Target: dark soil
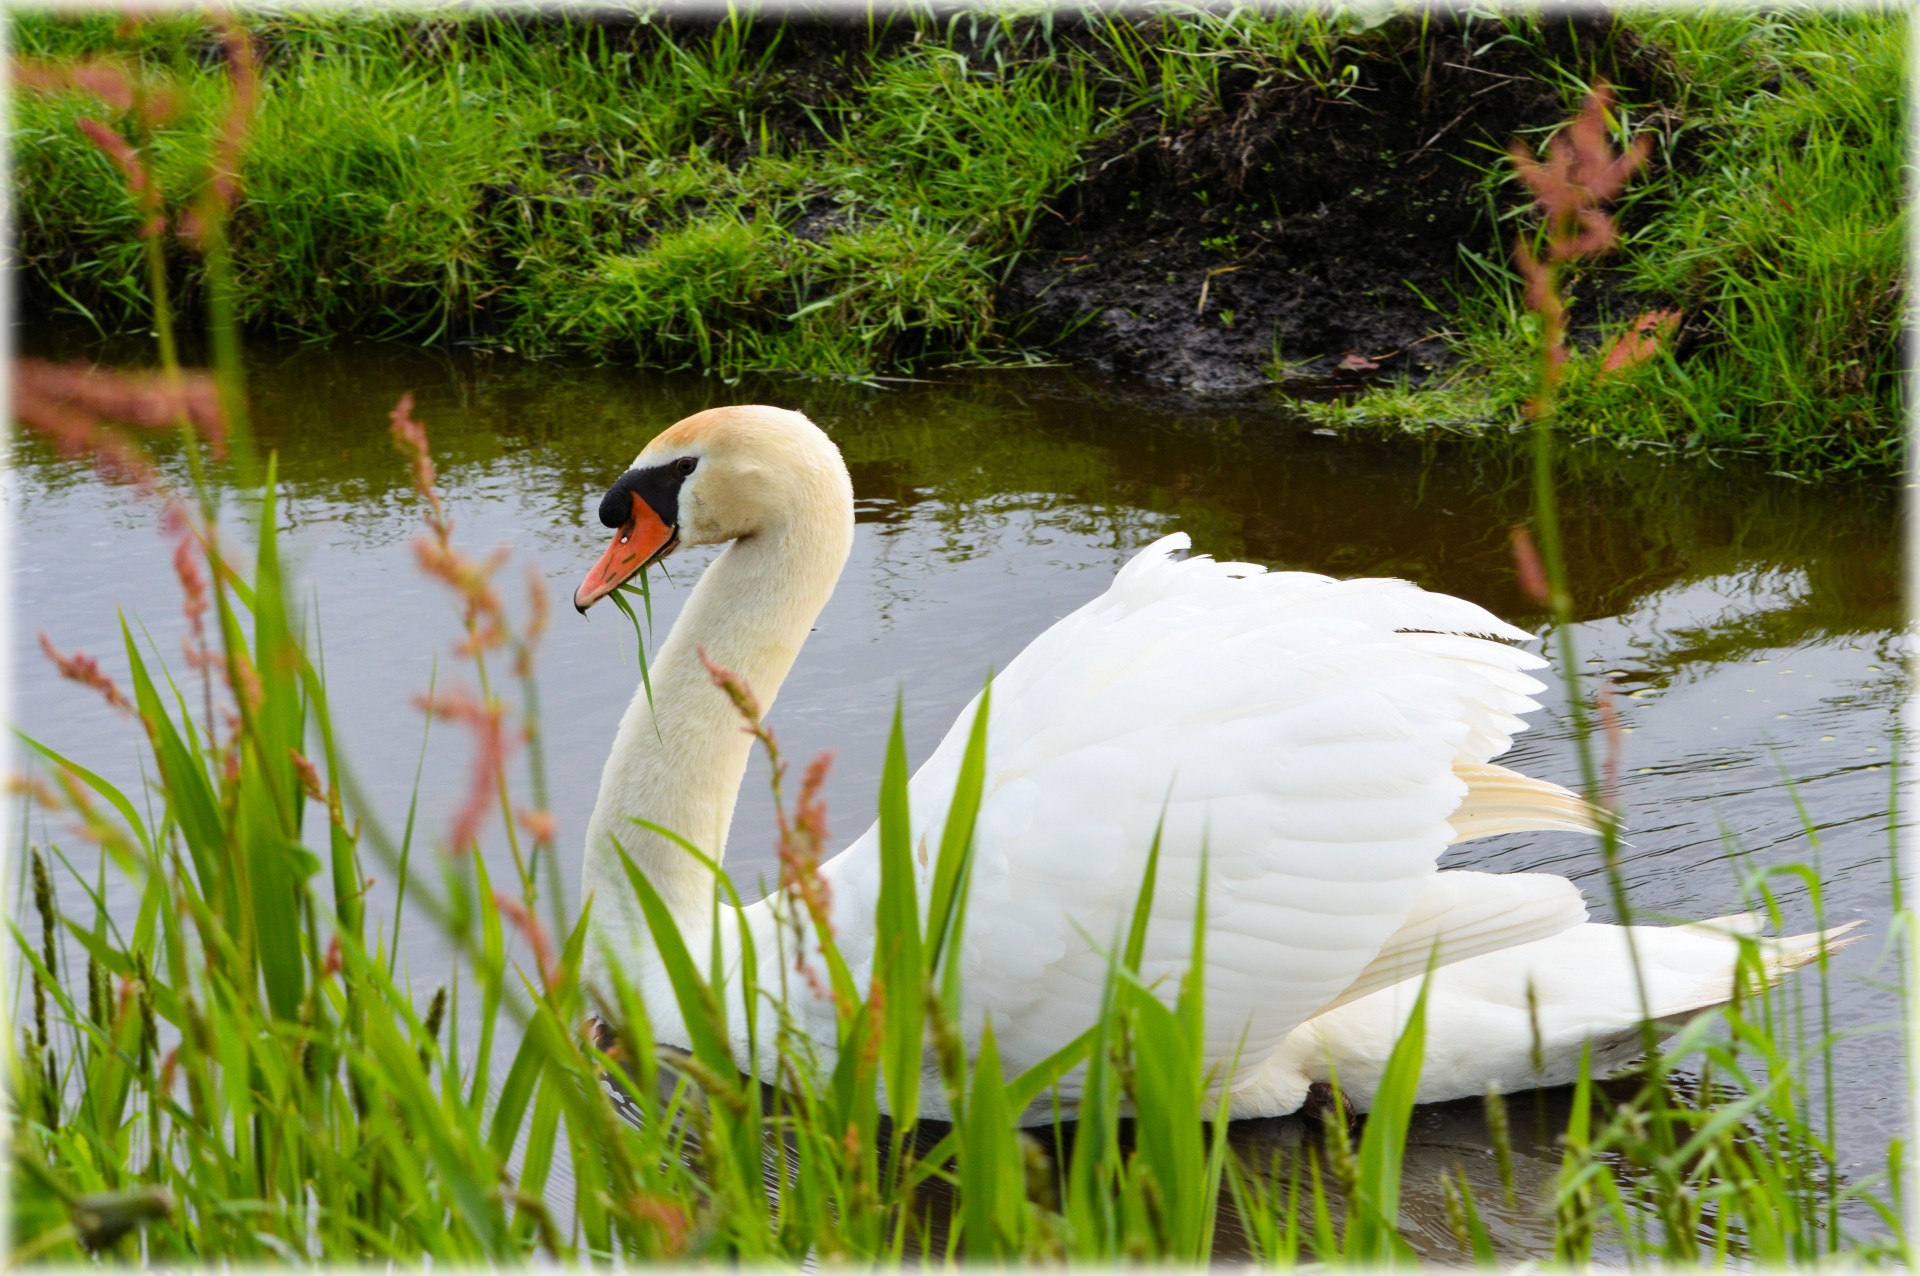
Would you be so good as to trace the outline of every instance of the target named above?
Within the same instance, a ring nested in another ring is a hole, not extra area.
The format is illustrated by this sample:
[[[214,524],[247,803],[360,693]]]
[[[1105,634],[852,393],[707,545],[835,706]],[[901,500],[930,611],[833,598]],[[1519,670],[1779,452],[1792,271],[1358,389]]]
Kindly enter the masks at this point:
[[[1489,220],[1484,171],[1513,136],[1563,120],[1567,110],[1558,92],[1543,80],[1540,52],[1515,44],[1487,46],[1486,24],[1464,39],[1457,20],[1435,13],[1428,28],[1425,60],[1383,55],[1399,39],[1390,30],[1369,41],[1353,89],[1337,97],[1246,69],[1224,76],[1220,107],[1168,133],[1144,111],[1090,155],[1084,175],[1043,220],[1001,294],[1000,309],[1014,336],[1074,362],[1196,389],[1234,389],[1284,377],[1319,380],[1407,374],[1418,381],[1451,359],[1441,332],[1461,278],[1461,244],[1491,254],[1499,237]],[[1602,14],[1561,18],[1547,37],[1554,62],[1592,68],[1629,88],[1642,89],[1657,71]],[[1417,18],[1406,19],[1409,52]]]

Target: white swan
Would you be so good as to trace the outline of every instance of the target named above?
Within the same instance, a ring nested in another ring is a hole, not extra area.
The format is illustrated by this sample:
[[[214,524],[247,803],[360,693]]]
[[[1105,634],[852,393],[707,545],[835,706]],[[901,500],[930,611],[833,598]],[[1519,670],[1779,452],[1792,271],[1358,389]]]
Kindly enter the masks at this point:
[[[1530,637],[1475,605],[1391,579],[1343,580],[1172,555],[1188,541],[1174,534],[1139,552],[1102,595],[1044,632],[995,679],[962,965],[969,1042],[989,1016],[1009,1076],[1065,1045],[1092,1021],[1111,944],[1128,918],[1157,826],[1163,849],[1142,973],[1173,989],[1187,961],[1203,848],[1207,863],[1206,1058],[1236,1117],[1286,1114],[1334,1074],[1355,1107],[1366,1107],[1435,946],[1421,1102],[1571,1081],[1588,1042],[1602,1068],[1638,1053],[1642,1004],[1621,928],[1588,923],[1579,891],[1559,876],[1437,871],[1436,862],[1455,841],[1518,830],[1589,831],[1588,808],[1566,790],[1495,765],[1542,686],[1526,673],[1545,662],[1503,641]],[[673,996],[611,839],[617,838],[672,911],[693,953],[709,951],[714,880],[692,855],[634,824],[639,818],[721,854],[753,742],[699,656],[735,672],[769,707],[842,570],[854,536],[851,481],[834,443],[801,414],[763,406],[702,411],[655,437],[604,499],[600,518],[618,533],[574,597],[581,611],[677,545],[728,543],[700,580],[623,717],[589,825],[583,875],[594,924],[587,976],[603,986],[609,961],[638,987],[662,1041],[686,1043]],[[1745,917],[1687,927],[1633,927],[1654,1018],[1670,1023],[1730,998]],[[837,940],[864,986],[880,875],[876,829],[827,862]],[[973,714],[971,707],[910,783],[915,844],[937,845]],[[832,1006],[765,959],[761,984],[829,1054],[834,1040]],[[1811,960],[1832,934],[1756,940],[1770,977]],[[760,952],[772,952],[779,928],[774,899],[745,910]],[[734,921],[723,911],[723,951],[738,955]],[[734,1048],[743,1069],[761,1072],[741,1039]],[[944,1115],[936,1086],[923,1113]],[[924,902],[930,856],[918,856]]]

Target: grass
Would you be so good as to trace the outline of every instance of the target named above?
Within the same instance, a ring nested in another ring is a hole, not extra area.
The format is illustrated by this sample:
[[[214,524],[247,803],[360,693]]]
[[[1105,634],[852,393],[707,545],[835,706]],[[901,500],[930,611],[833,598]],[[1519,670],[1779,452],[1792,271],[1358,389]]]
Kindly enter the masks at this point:
[[[1898,174],[1905,162],[1906,15],[1866,9],[1767,15],[1637,13],[1624,21],[1669,62],[1672,100],[1625,101],[1617,125],[1659,137],[1658,157],[1637,195],[1620,263],[1577,284],[1575,322],[1590,331],[1567,370],[1563,433],[1625,446],[1757,455],[1793,476],[1899,471],[1904,465],[1899,320],[1904,304],[1905,214]],[[1542,340],[1513,270],[1464,244],[1467,286],[1448,314],[1464,367],[1437,389],[1391,388],[1309,410],[1328,423],[1412,432],[1475,433],[1518,426],[1533,374],[1521,352]],[[1603,365],[1610,344],[1654,298],[1687,316],[1679,338],[1645,363],[1615,373]],[[1508,179],[1503,164],[1488,169],[1496,192]]]
[[[1901,403],[1898,316],[1903,303],[1905,214],[1900,189],[1891,179],[1905,163],[1905,23],[1898,17],[1864,11],[1739,32],[1706,19],[1649,22],[1649,36],[1672,47],[1685,75],[1728,104],[1707,147],[1701,180],[1688,192],[1687,205],[1649,230],[1633,280],[1637,286],[1666,293],[1707,316],[1706,341],[1724,345],[1726,355],[1699,370],[1663,366],[1652,387],[1656,402],[1690,425],[1689,444],[1752,446],[1803,469],[1897,465],[1899,437],[1880,428],[1889,407]],[[1829,429],[1809,436],[1803,423],[1824,418]],[[1689,410],[1701,401],[1721,405],[1718,411]]]
[[[1225,127],[1243,102],[1285,85],[1295,100],[1365,110],[1372,77],[1397,76],[1431,91],[1435,17],[1173,6],[1147,18],[1107,12],[902,10],[822,28],[730,16],[705,23],[500,15],[259,12],[246,18],[263,51],[266,88],[247,145],[244,193],[233,214],[234,304],[244,325],[314,338],[349,335],[485,343],[523,353],[576,351],[657,366],[857,378],[1037,358],[995,300],[1007,272],[1102,141],[1145,118],[1167,135]],[[1663,147],[1631,210],[1622,265],[1579,281],[1575,322],[1600,341],[1655,303],[1685,313],[1679,348],[1605,378],[1592,347],[1569,370],[1563,432],[1633,446],[1760,454],[1792,474],[1901,469],[1897,340],[1901,312],[1904,14],[1871,10],[1626,15],[1597,60],[1568,59],[1551,17],[1459,15],[1469,45],[1535,50],[1540,80],[1572,101],[1627,46],[1659,69],[1652,89],[1623,105],[1620,125],[1656,131]],[[84,314],[105,330],[147,325],[155,297],[120,173],[74,127],[101,104],[82,93],[18,96],[13,124],[20,257],[32,305]],[[1488,172],[1486,239],[1461,244],[1460,297],[1435,299],[1464,367],[1437,389],[1385,388],[1313,411],[1338,426],[1481,433],[1512,428],[1529,381],[1530,328],[1496,214],[1515,202],[1480,143],[1456,138],[1446,162]],[[21,10],[11,16],[16,47],[30,58],[126,57],[178,95],[181,110],[137,139],[173,208],[190,199],[229,91],[205,22],[183,15],[136,23],[129,34],[103,15]],[[165,256],[173,291],[192,297],[205,276],[196,255],[169,238]]]

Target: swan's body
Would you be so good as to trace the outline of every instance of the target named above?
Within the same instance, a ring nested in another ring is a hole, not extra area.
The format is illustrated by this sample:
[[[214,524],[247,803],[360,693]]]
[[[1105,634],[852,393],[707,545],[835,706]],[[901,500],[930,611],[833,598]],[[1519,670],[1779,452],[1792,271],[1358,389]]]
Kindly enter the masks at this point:
[[[1438,871],[1437,860],[1454,840],[1520,830],[1588,831],[1588,808],[1562,788],[1495,766],[1542,686],[1527,673],[1545,662],[1503,641],[1530,637],[1472,604],[1392,580],[1346,581],[1170,555],[1187,542],[1173,535],[1140,552],[1104,594],[1047,630],[995,678],[961,968],[968,1042],[989,1018],[1009,1075],[1051,1054],[1091,1023],[1112,945],[1129,919],[1157,829],[1161,859],[1141,973],[1171,991],[1186,966],[1205,858],[1207,1064],[1237,1117],[1293,1112],[1314,1083],[1333,1078],[1364,1108],[1432,958],[1423,1101],[1572,1080],[1589,1042],[1604,1063],[1636,1053],[1642,1002],[1620,928],[1588,924],[1578,890],[1558,876]],[[702,412],[654,439],[602,505],[602,519],[621,532],[575,597],[582,609],[676,544],[731,542],[704,574],[623,718],[589,827],[584,877],[595,921],[588,976],[603,983],[610,962],[641,992],[662,1041],[686,1037],[613,838],[657,889],[696,954],[711,941],[713,877],[692,855],[634,822],[669,828],[712,855],[721,855],[753,741],[700,658],[732,671],[769,706],[844,565],[854,534],[851,484],[834,444],[801,415],[768,407]],[[1741,922],[1724,928],[1634,928],[1654,1018],[1670,1021],[1731,996]],[[876,830],[826,863],[837,942],[864,987],[880,876]],[[914,846],[936,848],[973,717],[971,707],[910,783]],[[761,985],[827,1053],[834,1039],[833,1009],[782,961],[761,961]],[[777,896],[743,910],[760,953],[786,944]],[[1770,974],[1809,960],[1821,936],[1757,941]],[[722,910],[722,951],[738,959],[737,920]],[[933,856],[915,855],[924,902]]]

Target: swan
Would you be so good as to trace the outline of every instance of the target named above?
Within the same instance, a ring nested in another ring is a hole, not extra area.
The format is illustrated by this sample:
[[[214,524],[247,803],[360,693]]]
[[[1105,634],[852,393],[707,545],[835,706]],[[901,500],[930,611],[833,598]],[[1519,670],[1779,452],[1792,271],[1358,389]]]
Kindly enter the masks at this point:
[[[1174,533],[1140,550],[1103,594],[1050,627],[995,677],[961,964],[964,1038],[974,1044],[989,1018],[1008,1076],[1047,1057],[1092,1023],[1111,947],[1129,919],[1156,829],[1161,855],[1141,969],[1145,980],[1173,990],[1186,966],[1205,858],[1205,1065],[1234,1118],[1290,1114],[1335,1077],[1352,1108],[1366,1109],[1431,960],[1422,1102],[1571,1082],[1589,1049],[1597,1070],[1625,1063],[1641,1051],[1643,1011],[1668,1028],[1734,996],[1741,945],[1755,946],[1767,980],[1816,958],[1840,931],[1761,939],[1750,915],[1672,927],[1590,924],[1578,888],[1553,874],[1443,871],[1436,864],[1454,842],[1514,831],[1592,833],[1591,809],[1568,790],[1496,764],[1544,686],[1528,674],[1546,662],[1512,644],[1532,637],[1474,604],[1390,579],[1345,580],[1186,556],[1187,537]],[[659,1041],[689,1045],[669,980],[621,861],[621,849],[652,884],[696,955],[717,944],[735,988],[744,926],[763,955],[783,943],[782,895],[715,914],[713,871],[650,825],[721,857],[753,741],[705,662],[728,669],[770,707],[848,559],[854,532],[852,480],[833,441],[802,414],[772,406],[703,410],[655,436],[604,496],[598,515],[615,536],[574,595],[580,613],[678,546],[724,544],[691,593],[622,717],[587,828],[582,890],[591,910],[585,978],[605,991],[614,968],[640,993]],[[880,866],[877,826],[823,865],[837,941],[860,986],[870,977]],[[909,783],[922,906],[929,891],[929,856],[953,794],[977,699]],[[835,1038],[832,1000],[774,960],[759,961],[760,995],[777,999],[830,1063]],[[732,1044],[741,1069],[771,1078],[743,1036]],[[940,1087],[928,1087],[921,1115],[945,1116]],[[1070,1073],[1059,1096],[1070,1112],[1078,1095]],[[1051,1119],[1050,1102],[1022,1114],[1027,1123]]]

